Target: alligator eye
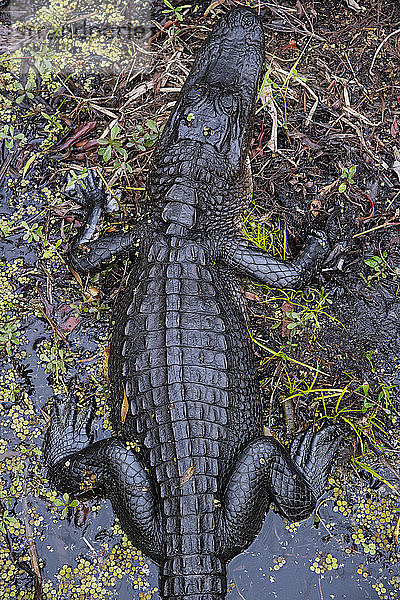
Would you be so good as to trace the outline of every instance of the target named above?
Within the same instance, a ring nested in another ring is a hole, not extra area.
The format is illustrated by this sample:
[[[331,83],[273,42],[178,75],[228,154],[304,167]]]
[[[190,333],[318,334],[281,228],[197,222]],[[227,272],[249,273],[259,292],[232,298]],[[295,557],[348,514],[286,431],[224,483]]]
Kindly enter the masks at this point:
[[[225,112],[229,114],[233,113],[236,108],[236,106],[237,102],[235,97],[231,94],[227,93],[228,94],[222,94],[220,97],[220,103],[224,111]]]

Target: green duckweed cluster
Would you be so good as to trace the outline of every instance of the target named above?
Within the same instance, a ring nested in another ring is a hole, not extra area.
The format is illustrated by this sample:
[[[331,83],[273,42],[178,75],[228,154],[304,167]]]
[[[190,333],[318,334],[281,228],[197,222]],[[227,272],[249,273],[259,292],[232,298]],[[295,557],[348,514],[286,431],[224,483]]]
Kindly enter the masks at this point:
[[[6,262],[0,261],[0,314],[2,315],[0,326],[0,352],[5,353],[9,355],[17,353],[17,347],[26,341],[24,337],[21,333],[21,315],[24,305],[24,295],[22,291],[17,291],[24,278],[20,271],[24,264],[23,258],[18,258],[13,261]],[[7,393],[3,387],[0,393]],[[11,389],[14,389],[10,381]]]
[[[396,515],[398,515],[398,499],[393,496],[383,497],[377,498],[373,496],[369,498],[359,498],[355,512],[355,530],[351,537],[357,545],[361,545],[365,553],[373,556],[378,553],[385,554],[395,553],[395,548],[394,533],[396,522]]]
[[[84,390],[74,390],[85,404],[93,393],[97,399],[96,417],[105,416],[108,393],[103,371],[103,356],[107,343],[109,315],[101,311],[99,316],[105,320],[102,334],[96,333],[96,344],[89,353],[79,338],[92,335],[90,318],[65,342],[57,338],[49,323],[48,335],[35,346],[33,356],[27,353],[28,340],[24,336],[24,327],[32,316],[46,323],[42,299],[47,294],[41,285],[40,272],[36,265],[26,264],[22,258],[0,263],[0,309],[4,319],[0,336],[3,363],[0,373],[0,424],[2,435],[0,442],[0,581],[0,599],[33,600],[36,594],[29,572],[32,568],[32,559],[28,552],[28,537],[32,539],[38,555],[38,565],[43,578],[42,600],[87,600],[118,597],[118,589],[122,581],[131,588],[138,600],[151,600],[156,590],[150,589],[147,579],[148,570],[144,557],[122,534],[119,525],[114,528],[112,543],[103,543],[93,556],[80,555],[76,557],[72,554],[69,564],[60,564],[61,559],[48,562],[55,571],[48,574],[43,557],[52,554],[56,557],[55,549],[49,546],[44,550],[49,530],[66,526],[66,505],[46,479],[41,449],[45,420],[37,404],[38,398],[30,390],[28,377],[24,377],[24,368],[39,361],[38,373],[47,373],[47,380],[57,395],[67,394],[64,378],[72,363],[89,378]],[[70,291],[59,294],[55,289],[52,296],[55,313],[50,318],[57,319],[58,307],[74,307],[74,298],[77,311],[74,315],[84,312],[91,314],[93,303],[82,300],[82,288],[72,279]],[[12,219],[12,227],[17,227],[24,234],[20,224],[40,214],[38,209],[27,202],[27,196],[23,193],[18,202],[10,201],[15,210]],[[57,277],[63,265],[62,257],[55,253],[45,262],[49,277]],[[37,235],[37,239],[23,240],[39,255],[47,248],[43,245],[44,237]],[[91,510],[93,515],[100,512],[102,504],[96,503]],[[25,233],[31,237],[31,227]],[[55,200],[48,195],[48,203]],[[40,224],[33,232],[39,232]]]
[[[346,493],[337,479],[331,478],[330,482],[333,486],[333,492],[335,500],[334,511],[340,512],[345,516],[352,516],[352,529],[351,538],[357,549],[372,557],[376,555],[390,557],[396,557],[394,538],[394,533],[398,508],[398,499],[392,492],[386,495],[378,494],[369,489],[365,489],[363,495],[358,497],[351,507],[348,502],[344,500]]]
[[[281,555],[273,558],[274,565],[271,567],[270,566],[270,571],[275,570],[273,571],[277,571],[283,567],[286,563],[286,559],[282,556]]]
[[[300,522],[293,522],[291,523],[290,523],[285,526],[286,530],[293,534],[292,537],[295,535],[300,525]]]
[[[59,89],[61,82],[56,78],[60,72],[77,76],[86,75],[82,85],[86,91],[93,91],[97,84],[97,80],[93,75],[99,72],[119,72],[134,59],[137,64],[145,64],[148,59],[143,52],[138,52],[141,36],[149,24],[149,2],[130,3],[125,0],[116,4],[111,0],[49,0],[49,2],[24,21],[17,22],[13,25],[16,37],[21,36],[21,44],[10,54],[14,60],[7,66],[11,72],[17,74],[21,58],[25,56],[35,57],[36,70],[40,71],[42,94],[53,93]],[[31,68],[23,94],[34,94],[36,75]],[[128,9],[130,28],[126,28]]]
[[[156,589],[150,589],[145,577],[148,573],[148,568],[141,551],[136,549],[123,534],[121,542],[111,548],[106,543],[102,545],[101,552],[94,557],[77,557],[75,568],[65,563],[59,570],[56,576],[58,583],[56,595],[50,596],[62,600],[100,599],[109,598],[113,589],[117,588],[123,577],[128,576],[133,589],[140,592],[139,598],[151,599]]]
[[[332,554],[319,552],[314,560],[310,566],[310,570],[317,574],[322,574],[328,571],[337,570],[341,566],[338,562],[337,558],[335,558]]]
[[[53,580],[43,580],[42,596],[43,600],[88,600],[112,598],[118,598],[118,588],[121,583],[122,579],[128,580],[138,599],[143,600],[151,600],[158,588],[150,588],[146,579],[148,568],[141,551],[136,549],[123,535],[121,541],[111,547],[107,544],[103,544],[99,552],[94,556],[90,557],[80,556],[76,557],[75,566],[66,563],[59,568]],[[33,586],[29,585],[22,563],[30,565],[30,558],[27,552],[22,551],[25,529],[23,524],[18,521],[14,527],[8,526],[8,534],[14,540],[21,540],[21,550],[16,561],[7,546],[6,536],[0,531],[0,596],[5,600],[13,599],[18,600],[33,600],[35,596]],[[43,518],[36,518],[32,517],[29,522],[34,526],[40,526]],[[13,551],[17,551],[18,547],[14,542]],[[44,571],[44,563],[40,560],[40,566]]]

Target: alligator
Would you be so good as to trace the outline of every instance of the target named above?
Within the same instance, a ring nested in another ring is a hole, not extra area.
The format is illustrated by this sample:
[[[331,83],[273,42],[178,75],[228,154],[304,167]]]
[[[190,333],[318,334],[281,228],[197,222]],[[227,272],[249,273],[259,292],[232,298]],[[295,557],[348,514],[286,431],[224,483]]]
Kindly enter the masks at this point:
[[[323,491],[341,439],[333,426],[296,435],[289,451],[263,430],[263,409],[238,275],[244,275],[273,287],[299,287],[307,281],[329,250],[322,234],[311,236],[302,254],[292,263],[272,257],[244,240],[240,233],[241,216],[252,194],[249,155],[256,99],[264,57],[264,33],[257,14],[243,5],[226,13],[216,24],[200,50],[154,152],[147,187],[150,211],[138,226],[127,232],[113,232],[93,240],[95,226],[106,202],[104,188],[93,170],[89,170],[84,193],[88,219],[70,252],[70,264],[77,272],[88,273],[129,252],[131,269],[116,308],[110,348],[111,413],[114,433],[111,437],[92,442],[90,409],[79,411],[71,398],[55,404],[44,447],[50,478],[60,491],[78,495],[88,490],[109,498],[126,534],[160,568],[160,596],[165,600],[222,600],[227,593],[226,563],[250,545],[259,531],[271,501],[283,516],[295,522],[310,515]]]

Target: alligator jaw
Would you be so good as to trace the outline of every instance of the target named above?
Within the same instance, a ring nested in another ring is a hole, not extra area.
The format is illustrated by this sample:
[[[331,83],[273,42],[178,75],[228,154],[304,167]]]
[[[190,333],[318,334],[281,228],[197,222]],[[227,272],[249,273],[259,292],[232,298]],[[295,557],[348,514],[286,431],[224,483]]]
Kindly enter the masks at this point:
[[[251,138],[253,116],[257,89],[264,58],[264,35],[260,21],[253,11],[245,7],[237,7],[225,15],[213,30],[200,51],[186,80],[175,108],[165,128],[157,149],[156,164],[158,155],[163,155],[166,148],[189,141],[198,142],[218,154],[226,164],[227,175],[236,176],[243,162],[243,157],[248,151]]]

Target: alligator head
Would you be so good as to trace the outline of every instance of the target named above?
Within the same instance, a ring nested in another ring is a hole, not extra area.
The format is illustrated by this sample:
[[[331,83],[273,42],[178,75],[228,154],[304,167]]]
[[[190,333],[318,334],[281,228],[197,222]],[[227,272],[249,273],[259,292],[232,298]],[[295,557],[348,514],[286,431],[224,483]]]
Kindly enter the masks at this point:
[[[252,10],[245,7],[237,7],[225,15],[214,28],[198,53],[189,75],[182,89],[177,103],[165,128],[156,153],[162,155],[164,150],[179,142],[192,140],[212,147],[218,155],[224,157],[227,165],[232,174],[237,173],[248,150],[252,131],[252,124],[257,88],[264,58],[264,36],[261,24],[257,16]]]
[[[259,19],[252,9],[241,6],[233,9],[220,19],[199,51],[172,113],[166,125],[153,157],[153,167],[149,181],[148,189],[153,205],[162,211],[162,220],[189,228],[202,229],[214,222],[224,222],[231,224],[243,209],[243,203],[232,199],[232,187],[246,175],[248,151],[251,140],[254,111],[257,92],[264,56],[264,33]]]

